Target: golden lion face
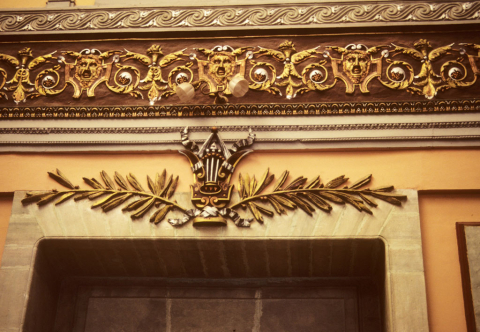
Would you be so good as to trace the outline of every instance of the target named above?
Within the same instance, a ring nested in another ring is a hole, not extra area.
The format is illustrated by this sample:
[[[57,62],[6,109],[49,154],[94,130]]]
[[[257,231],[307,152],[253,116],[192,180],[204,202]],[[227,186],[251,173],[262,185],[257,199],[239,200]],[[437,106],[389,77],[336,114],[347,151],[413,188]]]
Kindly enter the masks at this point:
[[[210,58],[210,62],[208,68],[208,72],[211,77],[214,78],[218,85],[224,82],[233,75],[235,68],[235,61],[233,56],[227,53],[220,52],[215,54]]]
[[[355,50],[357,51],[352,51],[346,54],[343,63],[343,70],[351,80],[355,84],[360,84],[366,77],[369,71],[370,67],[370,60],[368,56],[365,51]]]
[[[75,67],[75,78],[81,83],[82,87],[87,88],[91,86],[101,75],[103,70],[101,62],[98,56],[92,55],[86,55],[81,57],[77,63]]]

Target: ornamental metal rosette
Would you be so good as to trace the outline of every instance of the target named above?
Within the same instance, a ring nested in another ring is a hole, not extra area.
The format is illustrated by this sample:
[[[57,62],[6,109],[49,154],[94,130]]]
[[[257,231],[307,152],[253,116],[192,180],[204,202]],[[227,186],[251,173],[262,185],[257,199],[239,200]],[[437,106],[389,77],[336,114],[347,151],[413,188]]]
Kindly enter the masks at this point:
[[[352,26],[369,25],[373,23],[440,24],[456,21],[473,22],[479,21],[480,1],[465,2],[455,1],[431,1],[427,4],[409,1],[361,3],[356,2],[298,5],[259,5],[239,6],[235,8],[220,6],[204,8],[191,8],[187,7],[167,8],[117,9],[75,9],[74,11],[58,10],[23,12],[0,12],[0,32],[16,34],[31,32],[108,31],[121,28],[123,31],[196,29],[231,28],[244,29],[250,27],[278,28],[299,27],[316,27],[341,25]]]
[[[49,172],[49,176],[69,190],[62,191],[54,190],[47,192],[29,192],[22,201],[24,205],[35,203],[40,206],[53,202],[58,205],[72,198],[76,201],[86,199],[95,200],[91,208],[100,208],[105,212],[123,206],[123,211],[131,211],[131,219],[139,219],[150,213],[150,222],[157,224],[166,218],[170,211],[184,212],[183,217],[167,220],[172,226],[180,226],[190,221],[197,226],[223,226],[227,224],[226,218],[231,219],[238,227],[249,227],[254,218],[258,223],[264,223],[264,217],[273,217],[276,213],[281,215],[290,210],[299,209],[312,216],[316,209],[328,213],[333,209],[332,204],[351,205],[361,212],[372,214],[371,208],[378,205],[375,198],[400,206],[407,196],[393,193],[393,185],[372,189],[364,187],[371,181],[371,174],[347,186],[348,178],[342,175],[323,184],[319,176],[310,181],[302,175],[288,182],[289,171],[283,172],[274,184],[274,174],[270,174],[269,169],[260,177],[239,174],[238,188],[239,202],[231,204],[233,191],[232,176],[240,161],[253,150],[247,149],[255,142],[255,134],[250,130],[248,137],[238,141],[228,148],[214,127],[211,134],[200,147],[188,138],[188,127],[181,132],[182,143],[186,149],[179,152],[187,158],[192,169],[194,182],[191,186],[191,201],[195,208],[183,207],[176,202],[174,195],[179,179],[170,175],[167,180],[166,169],[153,179],[147,176],[147,183],[150,191],[145,190],[136,177],[130,173],[125,178],[116,172],[113,179],[104,171],[100,172],[102,183],[94,178],[82,178],[91,188],[81,189],[73,184],[61,171]],[[253,218],[242,218],[237,211],[248,208]]]

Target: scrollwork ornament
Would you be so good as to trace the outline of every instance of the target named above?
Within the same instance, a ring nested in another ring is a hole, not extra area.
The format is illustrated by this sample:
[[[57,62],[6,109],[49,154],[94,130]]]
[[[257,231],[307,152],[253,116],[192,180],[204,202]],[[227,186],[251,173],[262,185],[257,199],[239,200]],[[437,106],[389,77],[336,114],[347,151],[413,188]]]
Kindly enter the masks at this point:
[[[297,52],[294,43],[288,40],[279,45],[278,50],[279,51],[262,47],[257,51],[253,53],[259,56],[257,57],[266,56],[272,57],[279,62],[283,62],[284,66],[283,72],[279,76],[275,77],[280,81],[274,83],[279,86],[286,87],[286,99],[292,99],[296,94],[293,88],[300,88],[303,84],[295,80],[302,78],[294,66],[303,62],[311,58],[315,58],[316,56],[318,47],[311,49]]]
[[[413,44],[414,48],[399,46],[392,44],[395,47],[393,55],[394,56],[401,54],[407,55],[418,61],[421,61],[422,66],[419,74],[414,77],[415,79],[413,83],[414,86],[410,86],[406,89],[412,93],[414,93],[425,96],[426,98],[431,99],[436,96],[437,92],[446,88],[442,83],[442,78],[440,75],[436,74],[433,68],[432,62],[444,55],[449,54],[452,49],[453,43],[448,45],[431,50],[432,48],[430,42],[425,39],[420,39]]]
[[[185,49],[168,54],[164,56],[160,45],[153,44],[147,51],[147,55],[145,55],[134,52],[127,51],[127,54],[120,57],[126,60],[135,60],[148,67],[148,71],[145,77],[139,82],[143,84],[137,87],[141,90],[148,90],[147,96],[151,105],[153,105],[156,101],[160,100],[162,96],[168,96],[174,93],[161,93],[168,88],[168,81],[164,80],[162,76],[162,69],[165,68],[173,63],[182,59],[182,57],[187,57],[188,55],[184,53]]]
[[[4,82],[9,86],[4,89],[13,92],[12,96],[15,103],[25,102],[27,98],[35,98],[40,96],[40,93],[36,92],[32,86],[36,86],[30,80],[30,72],[35,69],[46,63],[58,59],[52,55],[56,52],[40,56],[39,56],[30,61],[33,56],[32,48],[26,47],[18,52],[18,61],[15,57],[4,54],[0,54],[0,60],[6,61],[6,62],[15,67],[16,71],[13,78],[10,81]]]
[[[143,95],[139,92],[134,90],[138,87],[140,79],[140,72],[137,67],[131,66],[126,66],[122,64],[117,63],[114,65],[118,68],[114,76],[114,80],[115,86],[110,85],[108,81],[106,81],[106,85],[109,90],[115,93],[120,94],[129,94],[137,98],[139,97],[143,98]]]
[[[253,90],[258,90],[265,91],[274,95],[282,96],[281,92],[278,88],[274,87],[276,76],[276,71],[275,67],[271,64],[267,62],[256,62],[254,59],[249,62],[253,65],[250,70],[249,75],[250,79],[253,83],[249,83],[249,88]]]
[[[461,53],[468,57],[468,60],[470,64],[475,75],[480,75],[480,63],[479,65],[480,57],[480,44],[468,43],[460,43],[461,46],[465,46],[470,49],[477,51],[477,55],[473,55],[467,54],[465,50],[461,50]]]
[[[443,81],[447,83],[446,85],[443,85],[437,88],[438,91],[444,91],[449,89],[461,87],[461,88],[466,87],[472,86],[476,81],[477,77],[475,75],[472,81],[466,82],[465,80],[467,76],[467,70],[465,66],[461,63],[457,61],[446,61],[442,66],[440,71],[441,75]]]
[[[408,63],[404,61],[394,61],[390,59],[386,59],[386,61],[389,65],[386,70],[386,76],[389,81],[384,81],[381,77],[377,77],[380,83],[389,88],[395,90],[402,90],[408,88],[412,83],[414,79],[414,71],[412,66]]]
[[[38,74],[35,80],[35,88],[41,95],[48,96],[52,96],[57,95],[63,92],[67,86],[65,83],[61,89],[55,89],[60,83],[60,75],[58,71],[61,67],[60,65],[57,65],[52,68],[44,70]]]
[[[267,28],[277,26],[288,27],[292,26],[317,27],[324,25],[340,24],[345,25],[370,25],[374,22],[389,22],[442,24],[457,21],[478,21],[479,2],[437,1],[425,3],[402,1],[393,3],[385,2],[370,2],[367,7],[354,2],[329,4],[323,3],[315,3],[304,5],[243,6],[239,8],[233,8],[229,6],[220,6],[202,10],[186,7],[167,9],[159,8],[98,9],[90,9],[86,10],[78,9],[70,11],[59,10],[46,13],[38,12],[4,12],[0,14],[0,31],[6,33],[76,31],[110,31],[120,28],[127,30],[134,29],[147,30],[183,28],[188,29],[234,27],[242,28],[246,26]]]
[[[4,69],[0,68],[0,90],[3,89],[6,82],[7,77],[7,73]],[[6,93],[0,91],[0,99],[8,99],[8,97]]]
[[[337,78],[334,79],[333,83],[329,84],[324,84],[328,78],[328,71],[324,65],[328,62],[325,60],[319,61],[321,62],[311,64],[305,67],[302,72],[302,77],[303,83],[308,87],[302,88],[297,90],[296,95],[301,95],[311,91],[324,91],[333,88],[337,82]]]

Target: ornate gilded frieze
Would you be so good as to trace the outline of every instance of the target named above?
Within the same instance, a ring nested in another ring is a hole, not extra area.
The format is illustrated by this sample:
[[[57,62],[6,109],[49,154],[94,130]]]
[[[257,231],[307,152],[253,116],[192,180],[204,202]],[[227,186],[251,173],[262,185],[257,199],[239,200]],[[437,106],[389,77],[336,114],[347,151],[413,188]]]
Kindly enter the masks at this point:
[[[357,26],[387,23],[420,24],[443,24],[456,21],[465,22],[479,22],[480,1],[430,1],[426,3],[407,1],[363,3],[356,2],[295,5],[275,5],[226,7],[220,6],[199,9],[186,7],[172,8],[106,9],[92,9],[58,10],[23,12],[0,12],[0,31],[6,33],[90,31],[110,31],[116,29],[140,31],[179,30],[192,29],[238,28],[242,29],[253,27],[257,28],[300,27]]]
[[[36,56],[30,47],[21,48],[15,55],[0,54],[0,88],[7,91],[0,94],[0,105],[27,103],[29,99],[52,97],[62,95],[63,100],[71,98],[73,102],[83,96],[90,98],[103,98],[109,94],[126,95],[140,105],[158,105],[163,98],[162,104],[188,104],[203,96],[210,96],[212,104],[244,103],[249,100],[247,93],[256,96],[260,93],[271,95],[279,102],[323,100],[334,99],[329,95],[334,91],[338,96],[343,87],[344,101],[355,100],[353,96],[356,92],[374,98],[387,92],[404,97],[406,92],[432,99],[448,90],[472,87],[475,94],[479,87],[475,84],[480,72],[480,44],[470,43],[452,43],[435,47],[428,39],[420,39],[410,45],[389,44],[372,46],[361,44],[349,44],[344,46],[319,45],[312,48],[300,50],[291,39],[280,43],[277,48],[245,46],[234,48],[227,45],[221,45],[210,48],[199,48],[164,51],[160,45],[154,43],[142,53],[120,49],[103,51],[94,48],[75,51],[57,51]],[[372,90],[374,80],[377,86]]]
[[[235,203],[231,202],[234,188],[232,176],[240,161],[252,151],[248,149],[255,142],[255,134],[250,130],[247,138],[237,141],[229,149],[213,127],[209,138],[200,146],[188,138],[188,127],[181,132],[181,141],[186,150],[178,151],[186,157],[190,164],[193,175],[190,197],[194,208],[182,206],[173,198],[179,179],[170,175],[167,179],[167,174],[165,170],[153,179],[147,176],[148,192],[144,188],[134,175],[130,173],[124,178],[117,171],[112,179],[104,170],[100,173],[102,181],[92,178],[83,178],[89,189],[82,189],[74,184],[59,170],[48,173],[50,177],[68,189],[63,191],[37,192],[28,192],[21,203],[26,204],[35,203],[40,206],[53,202],[58,205],[72,198],[76,201],[86,199],[95,200],[91,208],[100,208],[105,212],[123,206],[122,210],[131,212],[131,219],[140,219],[150,212],[150,222],[157,224],[167,217],[169,212],[176,210],[184,213],[182,218],[167,220],[172,226],[180,226],[192,220],[196,226],[211,225],[227,225],[226,217],[240,227],[249,227],[253,219],[262,224],[265,217],[284,214],[291,210],[299,209],[312,216],[316,209],[328,213],[333,209],[332,204],[351,205],[361,212],[372,214],[372,208],[378,206],[376,199],[400,206],[407,196],[393,193],[393,186],[387,186],[374,189],[365,188],[373,176],[369,175],[347,186],[348,178],[342,175],[324,183],[319,176],[310,181],[302,176],[289,181],[289,171],[283,172],[274,184],[275,176],[267,170],[261,177],[251,176],[245,173],[239,175],[237,192],[240,199]],[[237,211],[250,210],[253,218],[242,218]]]

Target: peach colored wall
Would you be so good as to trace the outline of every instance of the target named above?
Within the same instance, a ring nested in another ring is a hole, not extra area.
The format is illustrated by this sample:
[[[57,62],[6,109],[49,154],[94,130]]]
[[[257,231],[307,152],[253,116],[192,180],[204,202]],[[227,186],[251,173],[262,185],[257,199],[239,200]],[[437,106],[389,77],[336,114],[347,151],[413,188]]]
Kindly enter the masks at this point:
[[[324,182],[344,173],[353,180],[373,172],[371,187],[392,184],[399,188],[430,190],[480,189],[480,174],[477,161],[480,160],[480,150],[474,149],[454,150],[440,149],[436,150],[337,151],[297,152],[270,152],[264,153],[256,152],[246,157],[237,170],[261,176],[267,167],[278,176],[285,169],[290,170],[291,178],[301,175],[311,177],[320,175]],[[420,198],[420,207],[426,276],[429,317],[432,332],[466,332],[455,229],[455,221],[480,221],[480,195],[432,195],[422,194]],[[82,176],[99,178],[99,171],[106,170],[110,175],[116,170],[125,175],[129,172],[133,172],[146,188],[146,175],[154,176],[155,172],[166,169],[169,174],[173,172],[180,176],[179,191],[187,191],[192,180],[192,176],[186,159],[177,153],[97,154],[82,153],[54,154],[33,154],[0,154],[0,192],[11,192],[15,190],[42,190],[62,187],[49,178],[46,172],[59,168],[68,176],[73,183],[85,187]],[[3,248],[6,228],[1,226],[7,224],[11,208],[10,201],[0,200],[0,249]]]
[[[480,150],[474,149],[464,150],[429,150],[352,151],[330,152],[332,151],[268,153],[255,152],[245,158],[237,169],[260,177],[269,166],[271,171],[278,176],[285,170],[289,170],[292,177],[301,175],[309,177],[320,175],[324,182],[343,174],[355,180],[369,174],[373,174],[372,186],[388,185],[392,184],[399,188],[423,190],[436,189],[480,189],[480,174],[477,161],[480,160]],[[180,176],[178,191],[188,191],[192,178],[188,162],[183,156],[176,152],[170,153],[90,154],[86,153],[72,154],[0,154],[0,192],[10,192],[16,190],[35,190],[50,189],[60,186],[47,176],[47,171],[53,171],[57,168],[64,172],[73,183],[84,186],[82,177],[99,177],[99,171],[104,170],[111,174],[117,170],[124,176],[129,172],[134,173],[144,186],[148,175],[152,176],[166,168],[168,173],[174,173]],[[237,174],[234,178],[236,183]]]
[[[0,1],[0,8],[20,8],[25,9],[32,8],[45,7],[47,2],[47,0],[20,0],[22,1],[14,0],[4,0]],[[76,0],[76,5],[79,6],[91,6],[95,4],[95,0]]]
[[[3,253],[5,242],[8,226],[9,221],[11,213],[13,196],[9,195],[4,196],[0,196],[0,265]]]
[[[460,270],[455,226],[455,222],[466,221],[480,221],[480,195],[426,195],[420,195],[420,211],[427,294],[428,309],[430,328],[431,332],[467,332],[466,326]]]

